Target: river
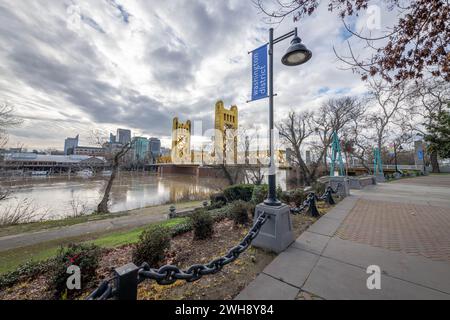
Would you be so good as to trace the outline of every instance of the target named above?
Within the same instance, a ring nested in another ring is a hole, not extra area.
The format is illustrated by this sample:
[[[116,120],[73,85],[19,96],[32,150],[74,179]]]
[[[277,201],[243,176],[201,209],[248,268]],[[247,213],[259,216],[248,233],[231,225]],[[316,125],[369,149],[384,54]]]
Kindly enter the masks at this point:
[[[1,185],[8,185],[12,192],[10,199],[2,201],[0,205],[0,215],[4,215],[7,210],[11,214],[16,206],[20,204],[27,206],[29,211],[33,211],[35,216],[34,220],[42,218],[48,219],[59,219],[81,214],[88,214],[94,211],[102,196],[108,178],[52,177],[32,177],[13,181],[3,181]],[[172,176],[163,178],[147,173],[120,173],[116,179],[111,192],[110,201],[110,212],[120,212],[155,205],[193,200],[207,200],[210,194],[222,189],[225,182],[217,179],[201,178],[186,176]]]

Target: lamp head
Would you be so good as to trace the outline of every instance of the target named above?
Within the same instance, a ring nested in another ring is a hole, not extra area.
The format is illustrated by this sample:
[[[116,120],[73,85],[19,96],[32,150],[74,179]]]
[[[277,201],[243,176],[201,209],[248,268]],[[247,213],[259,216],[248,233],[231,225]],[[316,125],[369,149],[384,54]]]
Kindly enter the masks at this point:
[[[309,61],[312,56],[312,52],[306,48],[306,47],[298,36],[295,36],[293,40],[291,41],[291,45],[288,49],[285,55],[283,56],[282,61],[283,64],[289,66],[295,66],[303,64]]]

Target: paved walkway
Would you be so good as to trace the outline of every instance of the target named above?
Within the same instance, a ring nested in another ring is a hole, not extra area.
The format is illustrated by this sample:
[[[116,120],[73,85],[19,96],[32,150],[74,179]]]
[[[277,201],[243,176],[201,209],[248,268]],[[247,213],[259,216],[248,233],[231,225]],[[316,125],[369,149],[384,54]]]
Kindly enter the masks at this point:
[[[450,299],[450,175],[443,175],[401,180],[391,183],[380,184],[360,191],[352,191],[352,195],[340,203],[305,232],[284,252],[279,255],[237,298],[254,300],[299,299]],[[381,268],[381,289],[368,290],[366,281],[370,275],[366,273],[367,267],[375,264]]]
[[[29,233],[0,237],[0,252],[54,240],[88,235],[92,234],[110,232],[118,230],[131,229],[140,227],[152,223],[166,220],[169,206],[163,206],[159,207],[153,207],[138,209],[130,211],[130,215],[102,220],[88,222],[65,227],[55,228]],[[181,212],[197,207],[198,205],[187,206],[179,211]]]

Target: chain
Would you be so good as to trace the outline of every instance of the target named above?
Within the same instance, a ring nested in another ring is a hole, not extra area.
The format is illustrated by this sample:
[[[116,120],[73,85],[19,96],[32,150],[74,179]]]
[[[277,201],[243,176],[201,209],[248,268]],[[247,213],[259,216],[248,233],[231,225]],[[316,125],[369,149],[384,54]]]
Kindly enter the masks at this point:
[[[159,269],[150,268],[148,264],[144,263],[139,271],[139,283],[149,279],[156,280],[157,283],[161,285],[169,285],[174,283],[179,280],[183,280],[189,282],[193,282],[199,280],[204,276],[218,273],[227,265],[235,261],[242,253],[248,249],[253,241],[258,235],[262,227],[268,221],[268,217],[264,212],[258,219],[252,228],[239,245],[236,246],[229,250],[227,254],[214,260],[207,264],[199,264],[193,265],[185,270],[182,270],[176,266],[168,265],[164,266]]]
[[[248,249],[253,241],[259,234],[263,225],[268,221],[269,217],[264,211],[258,218],[255,224],[241,242],[236,246],[229,250],[227,254],[214,260],[207,264],[199,264],[193,265],[185,270],[182,270],[176,266],[168,265],[164,266],[159,269],[153,269],[145,262],[138,271],[138,284],[149,279],[154,280],[161,285],[169,285],[174,283],[179,280],[183,280],[187,282],[194,282],[200,279],[204,276],[218,273],[227,265],[238,259],[242,253]],[[87,300],[107,300],[112,298],[117,294],[111,283],[115,278],[103,281],[101,284],[92,294],[88,296]]]

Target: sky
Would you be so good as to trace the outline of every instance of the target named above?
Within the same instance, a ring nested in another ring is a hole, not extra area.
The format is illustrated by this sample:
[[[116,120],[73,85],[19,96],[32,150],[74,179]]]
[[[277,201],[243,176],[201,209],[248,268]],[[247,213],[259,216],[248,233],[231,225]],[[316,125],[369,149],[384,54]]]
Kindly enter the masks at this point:
[[[266,128],[268,121],[268,100],[248,103],[251,92],[251,57],[247,52],[268,42],[268,25],[262,21],[262,16],[250,0],[169,0],[165,1],[149,0],[0,0],[0,102],[12,105],[24,122],[21,126],[10,131],[9,147],[21,145],[31,149],[63,148],[65,138],[80,134],[81,144],[90,145],[91,131],[98,131],[107,135],[119,128],[130,128],[135,136],[155,136],[163,139],[163,145],[170,147],[172,119],[177,116],[182,121],[202,122],[203,131],[212,127],[216,100],[223,100],[226,106],[237,105],[240,113],[239,120],[241,126]],[[311,17],[295,23],[289,18],[275,28],[275,37],[298,27],[304,44],[313,52],[313,57],[308,63],[298,67],[285,67],[279,61],[289,45],[287,41],[277,44],[275,51],[275,120],[280,120],[291,110],[315,109],[331,96],[363,94],[366,89],[359,76],[349,71],[343,71],[333,52],[333,47],[344,50],[349,36],[336,14],[329,13],[325,3]],[[357,27],[364,26],[368,17],[363,14],[351,23]],[[381,12],[381,24],[385,17]]]

